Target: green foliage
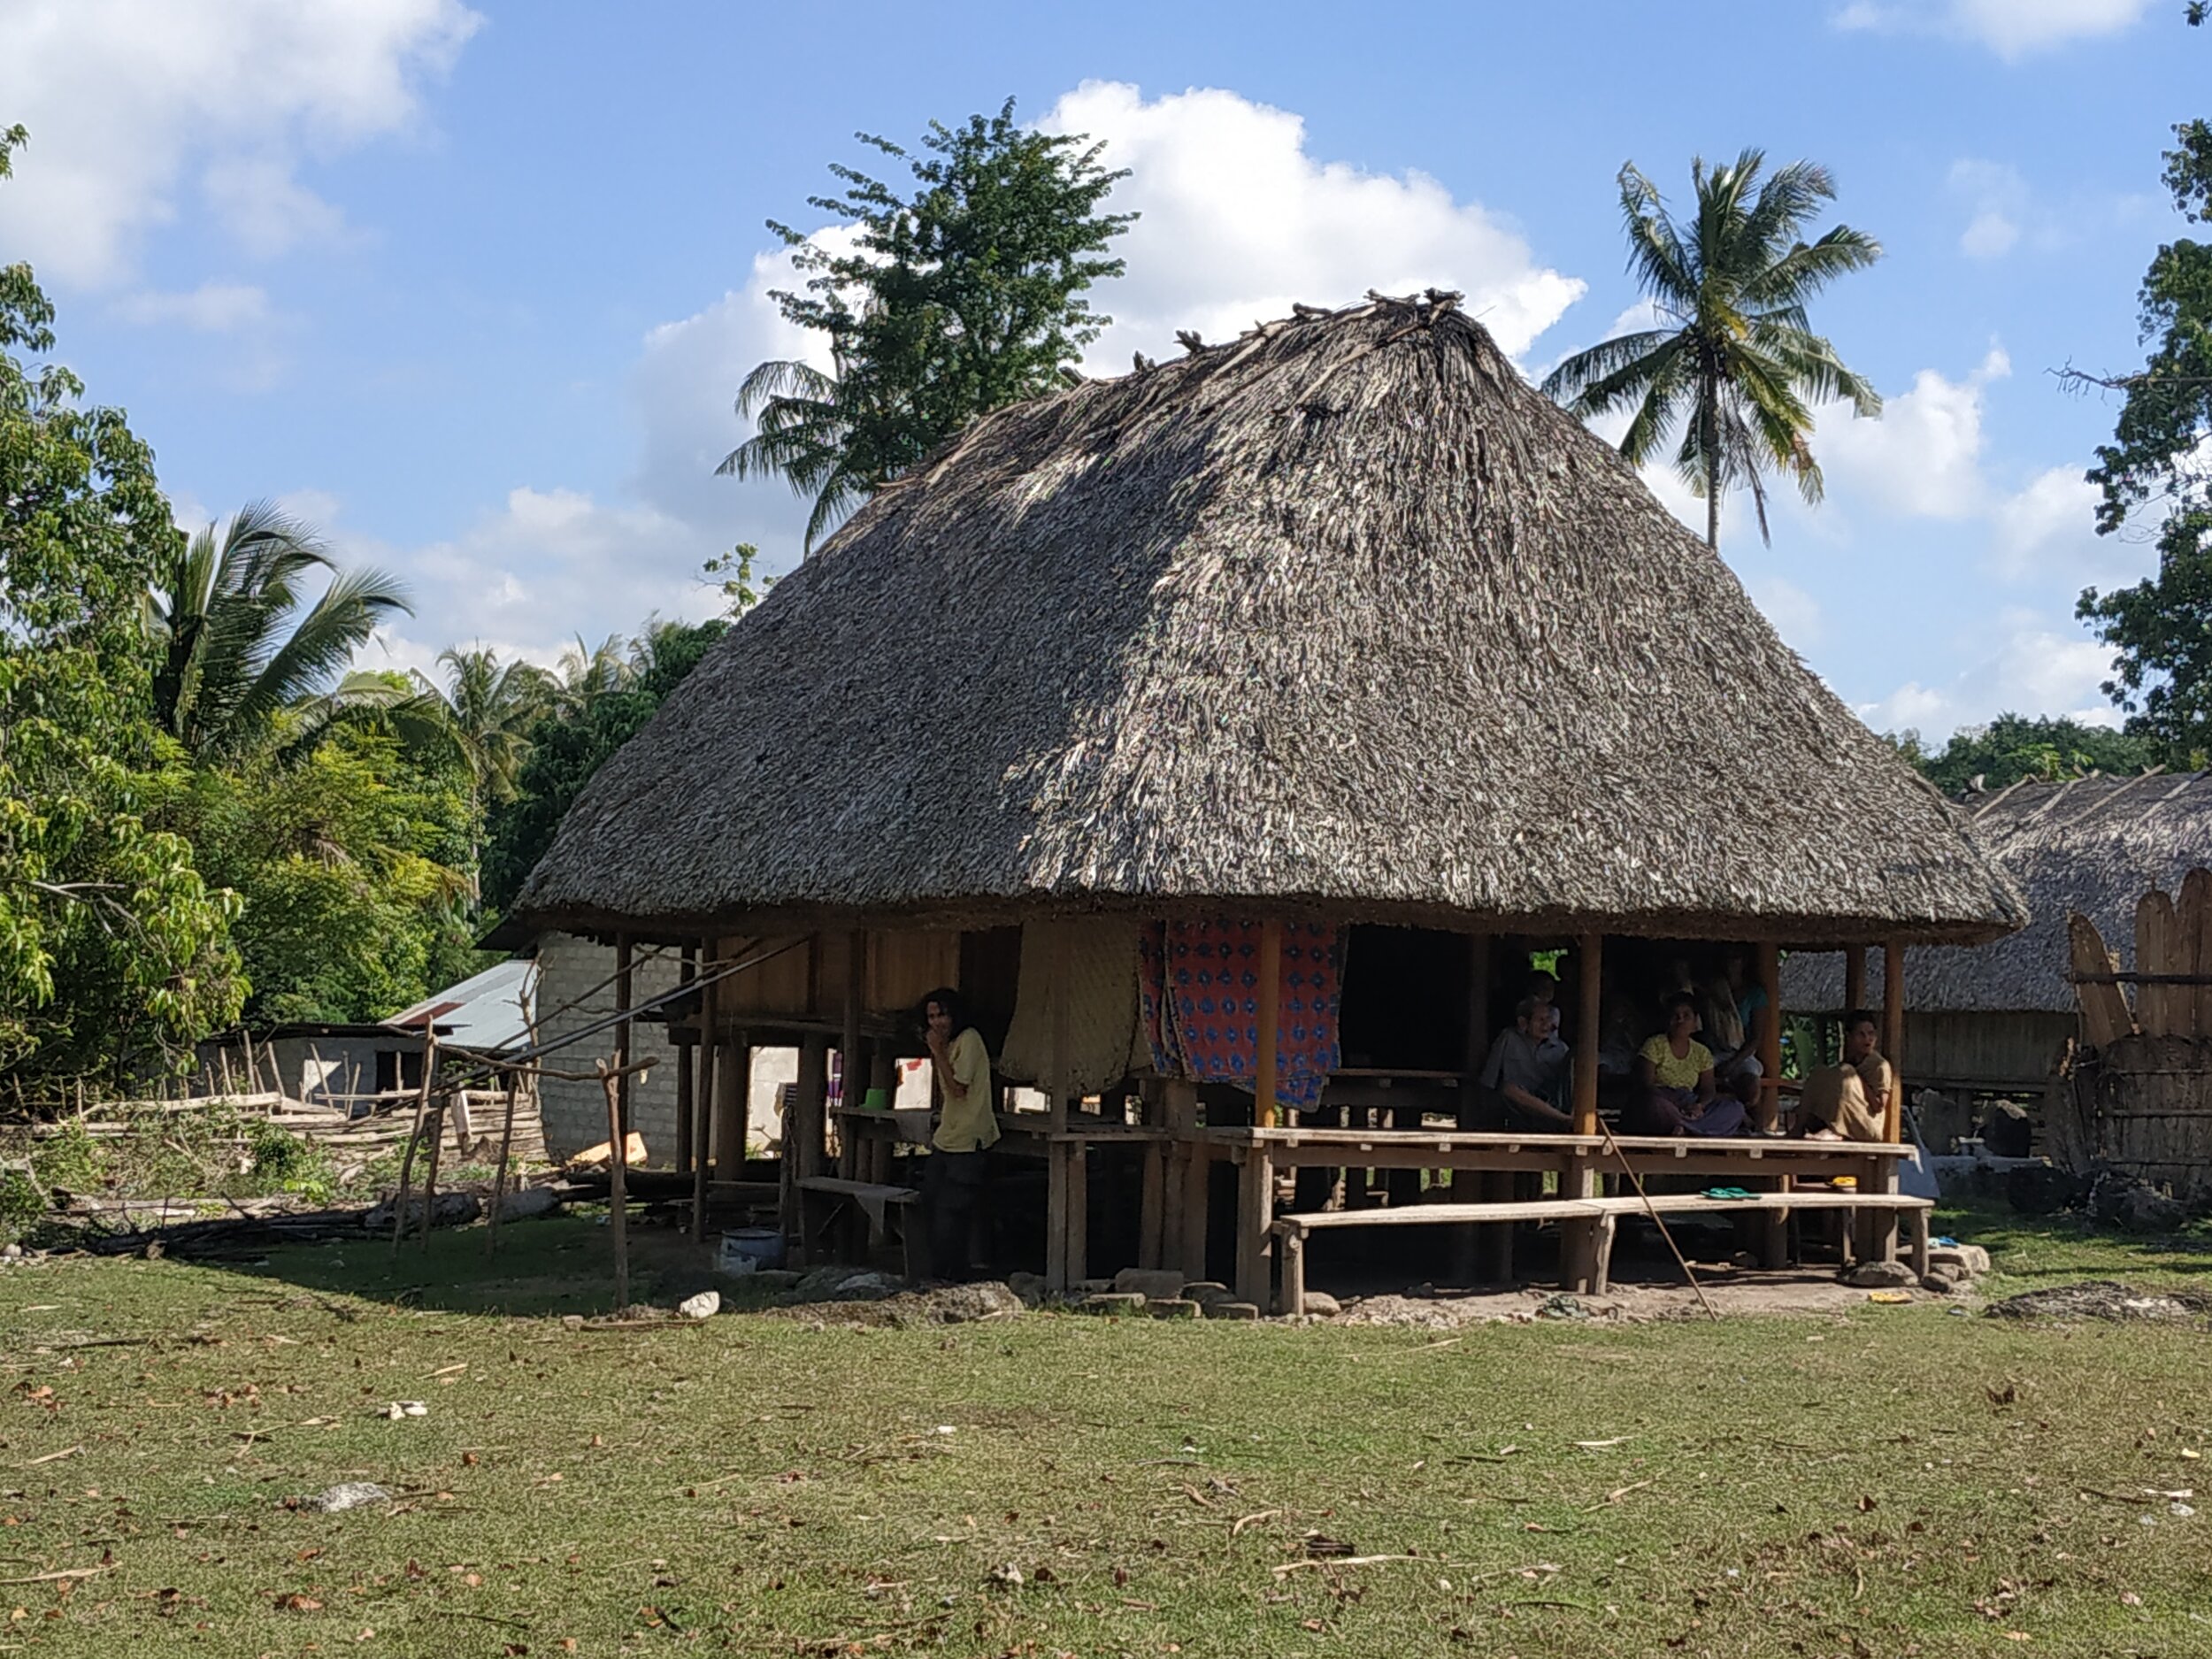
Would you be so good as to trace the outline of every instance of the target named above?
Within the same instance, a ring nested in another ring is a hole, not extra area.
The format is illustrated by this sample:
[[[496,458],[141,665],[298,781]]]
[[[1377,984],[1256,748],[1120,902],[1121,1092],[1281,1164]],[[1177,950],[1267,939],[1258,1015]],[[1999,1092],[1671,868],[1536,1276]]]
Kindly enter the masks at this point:
[[[187,842],[148,824],[147,804],[168,787],[177,765],[150,718],[141,605],[148,579],[177,541],[145,448],[119,411],[82,404],[82,385],[63,366],[39,359],[52,348],[52,308],[23,264],[0,269],[0,1062],[38,1093],[89,1073],[119,1080],[134,1066],[158,1063],[236,1011],[240,987],[225,933],[235,902],[202,880]],[[0,131],[0,178],[23,132]]]
[[[48,1211],[47,1202],[32,1179],[20,1170],[0,1171],[0,1245],[17,1242],[39,1224]]]
[[[64,1117],[56,1126],[55,1132],[35,1143],[31,1163],[37,1180],[47,1188],[75,1193],[98,1192],[105,1184],[104,1177],[107,1159],[100,1144],[74,1117]]]
[[[758,574],[756,566],[759,557],[758,549],[751,543],[738,543],[729,551],[703,562],[703,577],[720,593],[724,601],[726,617],[733,621],[760,603],[777,579]]]
[[[1808,161],[1792,162],[1762,181],[1763,152],[1747,149],[1732,164],[1693,163],[1695,217],[1678,225],[1656,186],[1630,163],[1618,174],[1622,211],[1639,284],[1665,319],[1664,326],[1616,337],[1563,361],[1543,387],[1583,419],[1633,409],[1620,451],[1639,466],[1655,457],[1678,424],[1682,431],[1673,456],[1678,473],[1708,503],[1708,543],[1717,548],[1721,495],[1730,488],[1747,487],[1753,493],[1763,540],[1767,536],[1764,473],[1771,468],[1792,478],[1808,503],[1820,500],[1824,484],[1809,447],[1816,402],[1847,398],[1859,416],[1878,415],[1881,401],[1870,385],[1843,365],[1829,341],[1810,332],[1807,303],[1837,277],[1875,264],[1882,250],[1871,236],[1839,224],[1809,244],[1802,237],[1809,220],[1836,193],[1827,169]]]
[[[1094,312],[1082,295],[1095,281],[1121,274],[1124,262],[1104,252],[1135,217],[1098,211],[1122,173],[1106,171],[1087,137],[1041,134],[1016,125],[1010,98],[995,119],[977,115],[956,129],[933,121],[919,157],[881,137],[858,134],[861,142],[908,165],[915,184],[910,196],[855,168],[832,164],[844,194],[810,198],[810,204],[854,227],[850,251],[831,252],[787,226],[770,221],[808,279],[801,291],[773,294],[786,319],[827,338],[832,373],[795,360],[762,363],[747,377],[736,403],[740,417],[757,417],[757,432],[718,469],[740,478],[775,474],[816,502],[805,536],[809,548],[854,506],[984,413],[1055,386],[1110,319]]]
[[[579,650],[567,660],[567,699],[558,713],[533,729],[531,751],[519,771],[515,798],[494,807],[488,824],[483,870],[484,902],[494,910],[505,910],[550,843],[560,819],[599,766],[649,721],[663,702],[728,628],[728,623],[718,620],[695,626],[667,624],[653,626],[623,655],[619,641],[611,640],[594,651]]]
[[[254,1183],[265,1194],[290,1193],[319,1203],[329,1203],[337,1190],[336,1175],[326,1153],[313,1142],[262,1118],[249,1122],[244,1133]]]
[[[196,760],[236,762],[278,749],[296,749],[316,740],[353,700],[342,695],[345,667],[382,620],[412,609],[398,580],[371,567],[337,572],[312,529],[265,502],[242,508],[219,535],[212,524],[187,541],[174,537],[151,582],[148,603],[161,660],[152,680],[156,718]],[[317,576],[328,579],[320,595],[309,605],[304,584]]]
[[[426,771],[394,737],[343,729],[290,766],[265,757],[238,771],[203,770],[170,803],[174,820],[194,842],[210,875],[236,891],[243,904],[233,933],[254,989],[247,1010],[257,1020],[366,1020],[388,1016],[478,965],[465,918],[466,868],[478,822],[468,777],[457,768]]]
[[[1901,754],[1947,795],[1958,795],[1977,786],[1992,791],[2024,780],[2060,780],[2096,772],[2122,776],[2133,775],[2170,757],[2159,743],[2144,734],[2086,725],[2068,718],[2036,718],[2007,712],[1987,725],[1959,728],[1939,752],[1925,751],[1914,731],[1891,737]]]

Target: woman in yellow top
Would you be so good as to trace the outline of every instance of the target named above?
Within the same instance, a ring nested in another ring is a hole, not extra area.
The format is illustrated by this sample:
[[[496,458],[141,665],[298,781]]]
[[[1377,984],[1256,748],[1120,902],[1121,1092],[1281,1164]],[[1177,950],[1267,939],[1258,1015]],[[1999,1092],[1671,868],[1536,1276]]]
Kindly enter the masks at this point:
[[[1680,991],[1667,999],[1668,1029],[1644,1043],[1636,1062],[1641,1120],[1633,1124],[1636,1133],[1667,1135],[1730,1136],[1743,1133],[1747,1118],[1741,1101],[1717,1096],[1712,1052],[1695,1039],[1701,1021],[1695,997]]]
[[[986,1150],[1000,1138],[991,1063],[984,1040],[969,1020],[963,998],[951,987],[941,987],[925,997],[919,1010],[932,1062],[937,1110],[923,1182],[932,1275],[957,1281],[969,1276],[970,1243],[986,1194]]]

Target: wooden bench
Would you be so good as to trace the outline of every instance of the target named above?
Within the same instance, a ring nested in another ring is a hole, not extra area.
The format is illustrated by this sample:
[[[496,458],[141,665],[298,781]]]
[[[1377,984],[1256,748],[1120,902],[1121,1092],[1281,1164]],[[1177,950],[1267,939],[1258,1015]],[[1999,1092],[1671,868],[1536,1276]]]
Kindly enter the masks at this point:
[[[1816,1190],[1755,1194],[1744,1198],[1715,1198],[1699,1194],[1659,1194],[1464,1203],[1431,1203],[1379,1209],[1323,1211],[1279,1217],[1270,1226],[1281,1263],[1281,1312],[1293,1315],[1304,1311],[1304,1242],[1314,1231],[1373,1225],[1417,1225],[1555,1220],[1595,1220],[1597,1237],[1593,1292],[1602,1294],[1609,1284],[1609,1257],[1619,1218],[1656,1211],[1662,1215],[1791,1211],[1805,1210],[1886,1210],[1902,1214],[1916,1274],[1928,1271],[1931,1200],[1905,1194]]]
[[[815,1244],[844,1216],[856,1210],[866,1218],[866,1248],[872,1253],[888,1240],[887,1215],[892,1209],[904,1210],[918,1202],[920,1194],[917,1188],[824,1175],[801,1178],[796,1183],[801,1197],[799,1250],[802,1263],[813,1263]],[[911,1231],[902,1215],[898,1231],[904,1272],[913,1277]]]

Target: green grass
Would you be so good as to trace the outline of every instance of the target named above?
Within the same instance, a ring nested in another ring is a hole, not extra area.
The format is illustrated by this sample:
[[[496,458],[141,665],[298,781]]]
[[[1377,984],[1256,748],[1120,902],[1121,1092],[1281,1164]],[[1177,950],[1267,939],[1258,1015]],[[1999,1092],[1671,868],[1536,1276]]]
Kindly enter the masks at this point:
[[[2205,1563],[2212,1558],[2212,1368],[2199,1329],[2039,1326],[1949,1315],[1940,1304],[1864,1309],[1839,1317],[1425,1331],[1128,1322],[1041,1315],[976,1326],[853,1329],[772,1313],[646,1329],[573,1329],[546,1315],[606,1306],[606,1230],[580,1217],[510,1228],[495,1279],[473,1229],[393,1257],[386,1244],[303,1248],[254,1267],[80,1260],[0,1273],[0,1652],[473,1655],[718,1652],[988,1655],[2212,1654]],[[2155,1283],[2201,1260],[2200,1245],[2141,1249],[1954,1213],[1948,1229],[1993,1243],[2011,1287],[2088,1272]],[[326,1517],[281,1505],[343,1479],[371,1479],[404,1494],[399,1504]],[[672,1246],[640,1239],[639,1291],[663,1298],[703,1280]],[[1302,1566],[1312,1532],[1394,1560],[1346,1568]],[[2201,1514],[2182,1518],[2144,1489],[2197,1491]],[[430,1414],[394,1423],[382,1408],[411,1397]]]

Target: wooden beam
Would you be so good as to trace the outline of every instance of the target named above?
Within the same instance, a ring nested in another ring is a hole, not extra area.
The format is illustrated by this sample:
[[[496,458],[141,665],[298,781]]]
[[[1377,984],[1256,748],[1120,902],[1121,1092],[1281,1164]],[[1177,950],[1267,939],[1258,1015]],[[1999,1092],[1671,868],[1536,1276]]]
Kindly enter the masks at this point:
[[[1279,1118],[1279,1041],[1282,923],[1271,918],[1262,922],[1259,949],[1257,998],[1257,1041],[1255,1122],[1260,1127],[1275,1127]],[[1258,1223],[1263,1231],[1271,1217]]]
[[[1586,1135],[1599,1133],[1597,1036],[1601,1015],[1601,987],[1603,941],[1600,933],[1581,935],[1576,949],[1578,980],[1578,1013],[1574,1055],[1572,1133]]]
[[[1784,1014],[1781,999],[1780,949],[1774,942],[1763,942],[1757,948],[1756,973],[1767,997],[1766,1018],[1757,1049],[1761,1072],[1756,1117],[1760,1128],[1772,1130],[1778,1125],[1781,1076],[1781,1039]],[[1788,1256],[1788,1217],[1786,1212],[1766,1218],[1762,1248],[1763,1264],[1771,1271],[1786,1267]],[[1786,1175],[1778,1185],[1786,1192],[1793,1183]]]
[[[1894,1071],[1885,1118],[1885,1140],[1893,1144],[1901,1141],[1903,1091],[1902,1053],[1905,1032],[1905,1005],[1904,946],[1893,938],[1885,944],[1884,1052]]]
[[[866,1086],[862,1066],[860,1031],[865,993],[867,933],[856,928],[847,934],[847,967],[843,995],[841,1047],[841,1104],[848,1109],[859,1106]]]
[[[633,1003],[633,946],[628,933],[619,933],[616,941],[615,1010],[620,1017],[616,1028],[614,1097],[618,1125],[615,1136],[618,1144],[626,1141],[632,1122],[632,1087],[627,1068],[632,1056],[633,1023],[628,1014]]]
[[[1866,1006],[1867,987],[1867,950],[1864,945],[1852,945],[1846,950],[1843,1010],[1846,1014]]]
[[[691,1060],[696,1064],[696,1079],[693,1092],[694,1117],[692,1155],[693,1189],[691,1230],[695,1243],[705,1242],[709,1171],[718,1114],[717,1062],[721,1042],[718,1016],[721,987],[711,981],[701,990],[700,1039]],[[709,938],[699,951],[701,967],[710,975],[718,960],[718,941]]]
[[[675,1073],[674,1093],[676,1124],[675,1169],[680,1173],[690,1171],[696,1154],[695,1115],[698,1098],[695,1091],[695,1076],[690,1062],[695,1056],[680,1053]],[[679,984],[690,985],[696,979],[696,947],[686,944],[680,954]]]
[[[1052,925],[1052,951],[1049,978],[1051,997],[1048,1120],[1053,1131],[1065,1129],[1069,1102],[1069,1077],[1071,1046],[1069,1029],[1069,997],[1071,979],[1070,929],[1063,925]]]

